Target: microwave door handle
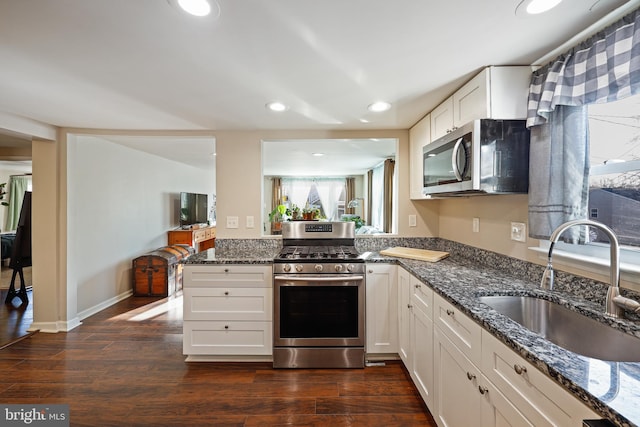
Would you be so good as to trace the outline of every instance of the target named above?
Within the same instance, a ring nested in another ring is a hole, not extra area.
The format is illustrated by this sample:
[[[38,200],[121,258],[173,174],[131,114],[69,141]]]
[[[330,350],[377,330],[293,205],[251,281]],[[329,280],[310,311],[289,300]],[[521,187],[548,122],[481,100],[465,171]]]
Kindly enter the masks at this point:
[[[460,147],[463,142],[463,138],[461,136],[456,142],[453,149],[452,154],[452,168],[456,178],[459,181],[463,181],[463,178],[460,171],[458,167],[458,156]]]

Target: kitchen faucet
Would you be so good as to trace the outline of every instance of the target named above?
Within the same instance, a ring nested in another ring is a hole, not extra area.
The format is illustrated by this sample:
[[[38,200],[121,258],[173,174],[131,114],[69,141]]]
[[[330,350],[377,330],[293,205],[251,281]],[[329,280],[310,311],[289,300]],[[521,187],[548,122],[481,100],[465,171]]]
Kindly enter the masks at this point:
[[[619,260],[619,243],[617,238],[612,230],[604,224],[585,219],[579,219],[577,220],[569,221],[562,224],[554,230],[550,237],[550,243],[547,266],[543,274],[540,287],[543,289],[552,290],[554,282],[554,272],[552,264],[552,254],[555,244],[559,239],[562,233],[574,226],[584,225],[596,228],[604,232],[610,240],[610,280],[605,303],[605,314],[611,317],[618,318],[623,317],[624,309],[640,314],[640,303],[620,295],[619,286],[620,267]]]

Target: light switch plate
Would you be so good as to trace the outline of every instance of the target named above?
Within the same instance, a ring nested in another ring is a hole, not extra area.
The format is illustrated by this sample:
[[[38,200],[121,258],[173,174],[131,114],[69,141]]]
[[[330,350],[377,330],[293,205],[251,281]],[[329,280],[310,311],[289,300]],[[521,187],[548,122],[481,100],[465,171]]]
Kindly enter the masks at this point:
[[[522,242],[526,242],[526,224],[524,223],[515,222],[511,222],[511,240]]]
[[[412,215],[414,214],[410,215],[409,216],[409,226],[412,227],[416,227],[417,225],[417,219],[416,215]]]
[[[478,218],[473,218],[472,221],[472,230],[474,233],[478,233],[479,232],[480,224],[480,219]]]
[[[226,221],[226,227],[230,229],[237,229],[239,226],[239,220],[238,216],[227,216]]]
[[[246,228],[254,228],[255,224],[254,223],[254,216],[246,216]]]

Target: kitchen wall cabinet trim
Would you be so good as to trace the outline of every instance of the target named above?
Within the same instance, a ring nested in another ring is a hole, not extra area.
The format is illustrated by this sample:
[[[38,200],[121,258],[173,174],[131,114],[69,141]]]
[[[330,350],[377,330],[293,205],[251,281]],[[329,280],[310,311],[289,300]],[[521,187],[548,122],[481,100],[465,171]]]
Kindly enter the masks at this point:
[[[428,114],[409,129],[410,153],[410,162],[409,166],[410,180],[410,197],[412,200],[419,199],[425,199],[426,197],[423,193],[423,147],[431,142],[431,115]]]
[[[430,112],[431,126],[431,141],[434,141],[452,131],[454,126],[454,112],[453,95],[445,100]]]
[[[373,264],[367,264],[366,283],[366,350],[368,359],[373,359],[375,354],[398,354],[398,299],[397,266],[393,264]]]
[[[531,66],[491,66],[484,69],[475,76],[452,95],[431,111],[431,141],[438,139],[447,133],[475,119],[526,119],[528,92],[532,71]]]

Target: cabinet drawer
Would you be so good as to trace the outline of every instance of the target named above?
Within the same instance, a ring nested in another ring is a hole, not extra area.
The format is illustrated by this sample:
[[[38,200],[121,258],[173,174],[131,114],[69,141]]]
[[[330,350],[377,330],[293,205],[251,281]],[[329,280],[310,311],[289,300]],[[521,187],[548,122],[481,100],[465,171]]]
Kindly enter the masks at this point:
[[[229,322],[207,321],[184,321],[183,353],[187,355],[272,355],[272,322]]]
[[[206,235],[207,231],[205,229],[201,229],[193,232],[193,237],[194,241],[198,242],[206,239]]]
[[[496,385],[524,415],[537,426],[552,425],[580,425],[580,420],[590,418],[600,418],[593,411],[555,383],[488,332],[482,331],[482,370],[486,377]]]
[[[186,264],[183,273],[183,287],[188,288],[234,287],[272,287],[272,270],[271,266],[265,265],[196,265]]]
[[[433,305],[434,309],[433,316],[433,321],[452,342],[474,363],[480,366],[481,358],[481,344],[482,328],[466,315],[458,309],[438,295],[434,295],[433,300]]]
[[[412,305],[419,309],[422,313],[426,314],[429,319],[432,319],[433,311],[433,292],[431,288],[412,275],[410,277],[411,301]]]
[[[183,320],[237,320],[260,321],[272,321],[273,290],[269,288],[217,287],[213,288],[192,288],[183,290]]]

